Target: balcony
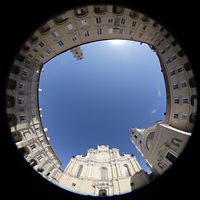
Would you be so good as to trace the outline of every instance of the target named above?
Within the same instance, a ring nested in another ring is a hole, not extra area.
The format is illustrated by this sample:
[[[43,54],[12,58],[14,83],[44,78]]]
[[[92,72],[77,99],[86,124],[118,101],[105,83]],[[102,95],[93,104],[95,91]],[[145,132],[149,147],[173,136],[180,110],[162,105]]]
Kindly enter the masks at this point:
[[[94,13],[96,14],[100,14],[101,15],[106,14],[107,10],[107,6],[94,6]]]
[[[45,34],[49,33],[50,29],[50,27],[47,23],[43,25],[39,30],[42,35],[47,35]]]
[[[124,9],[124,8],[117,6],[113,6],[113,14],[118,15],[123,15]]]
[[[63,15],[58,16],[54,19],[56,23],[56,25],[61,25],[67,22],[68,20],[68,16],[65,14],[61,14]]]
[[[135,11],[131,10],[129,14],[130,18],[135,19],[139,18],[138,17],[138,13]]]

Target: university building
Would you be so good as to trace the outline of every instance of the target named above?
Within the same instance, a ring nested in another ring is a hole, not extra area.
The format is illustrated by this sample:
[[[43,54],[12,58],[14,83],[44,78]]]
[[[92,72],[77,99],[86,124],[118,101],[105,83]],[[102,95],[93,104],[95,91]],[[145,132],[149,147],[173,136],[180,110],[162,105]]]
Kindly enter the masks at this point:
[[[50,144],[46,132],[49,130],[42,125],[43,109],[39,105],[38,92],[43,92],[42,88],[39,88],[40,74],[44,72],[43,65],[56,56],[66,51],[70,50],[79,63],[79,60],[83,59],[83,53],[80,46],[91,42],[114,39],[121,39],[143,43],[147,44],[158,57],[165,82],[167,102],[165,116],[165,122],[158,122],[153,126],[145,130],[136,128],[132,129],[131,136],[131,140],[143,157],[154,174],[158,175],[163,173],[179,156],[190,137],[195,121],[197,109],[197,93],[195,80],[191,65],[184,51],[171,33],[156,21],[148,16],[135,10],[114,5],[89,5],[65,11],[47,21],[36,29],[24,43],[13,61],[7,83],[6,98],[6,107],[7,117],[13,139],[17,147],[30,166],[43,176],[55,184],[60,184],[69,189],[88,193],[92,195],[104,194],[109,195],[130,191],[130,182],[128,185],[128,173],[136,179],[137,173],[142,169],[132,167],[130,162],[137,163],[134,157],[126,155],[122,157],[118,157],[119,161],[116,162],[110,158],[111,163],[104,166],[100,165],[101,161],[93,154],[87,154],[86,158],[79,156],[71,160],[67,168],[63,171],[59,168],[62,164]],[[107,146],[103,151],[101,146],[96,150],[87,150],[92,152],[99,151],[97,155],[101,155],[104,160],[104,154],[99,152],[105,152],[105,156],[117,154],[115,150],[109,150]],[[90,185],[89,178],[93,177],[95,184],[87,192],[82,182],[86,181]],[[75,165],[74,170],[70,168],[75,161],[80,164]],[[106,181],[101,179],[101,173],[106,175]],[[85,167],[84,160],[88,160],[87,162],[88,168]],[[82,175],[86,179],[78,181]],[[112,164],[113,162],[115,170],[111,170]],[[107,187],[100,185],[105,182]],[[93,160],[98,160],[98,166]],[[94,171],[98,174],[91,176]],[[124,165],[120,163],[124,158]],[[122,183],[127,186],[126,190]],[[80,177],[76,176],[80,173]]]

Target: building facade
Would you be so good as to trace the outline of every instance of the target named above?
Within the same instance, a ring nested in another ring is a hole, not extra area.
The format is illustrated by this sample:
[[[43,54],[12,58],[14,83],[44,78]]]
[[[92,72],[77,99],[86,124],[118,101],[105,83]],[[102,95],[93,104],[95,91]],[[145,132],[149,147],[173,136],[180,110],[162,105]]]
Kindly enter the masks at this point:
[[[86,156],[78,155],[76,157],[72,157],[69,163],[63,173],[59,181],[59,185],[64,188],[70,191],[86,195],[97,196],[108,196],[117,195],[133,191],[132,190],[132,186],[141,186],[141,183],[135,179],[134,184],[131,178],[137,173],[142,173],[142,169],[137,161],[135,156],[127,154],[120,156],[119,149],[114,148],[110,149],[108,145],[101,145],[96,149],[89,149]],[[140,181],[144,181],[142,183],[148,183],[149,179],[147,174],[143,172],[144,177],[140,178]]]
[[[71,50],[76,59],[81,58],[82,54],[80,46],[91,42],[114,39],[123,39],[147,44],[157,55],[161,65],[161,69],[165,81],[167,98],[166,113],[165,122],[171,127],[182,131],[191,132],[194,124],[197,110],[197,94],[195,81],[191,65],[184,51],[168,30],[154,20],[144,14],[137,11],[115,5],[90,5],[82,7],[68,10],[48,20],[34,31],[31,35],[24,43],[13,61],[7,83],[6,98],[6,105],[7,117],[13,139],[21,153],[30,165],[42,175],[57,184],[62,174],[60,167],[61,163],[51,146],[46,135],[46,129],[44,129],[42,122],[42,110],[39,106],[38,93],[43,91],[39,87],[40,73],[45,73],[43,69],[43,65],[54,57],[66,51]]]
[[[163,121],[157,121],[153,126],[146,129],[133,128],[132,127],[130,140],[139,152],[140,154],[146,162],[147,165],[153,173],[153,175],[157,176],[160,175],[166,171],[177,159],[183,150],[189,140],[191,133],[177,129],[173,127],[166,123],[161,122]]]

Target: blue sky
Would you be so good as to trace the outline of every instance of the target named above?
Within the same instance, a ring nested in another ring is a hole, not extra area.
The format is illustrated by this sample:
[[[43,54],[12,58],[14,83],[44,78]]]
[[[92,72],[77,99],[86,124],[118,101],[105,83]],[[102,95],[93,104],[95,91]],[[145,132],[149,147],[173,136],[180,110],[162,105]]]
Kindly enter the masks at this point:
[[[44,127],[48,127],[47,136],[51,138],[50,143],[62,163],[61,169],[64,170],[70,160],[71,156],[83,154],[85,156],[89,148],[97,148],[98,145],[104,144],[119,149],[121,155],[126,154],[134,154],[142,168],[150,174],[150,171],[141,157],[129,139],[131,127],[146,128],[154,125],[157,120],[165,121],[166,99],[166,95],[164,81],[159,62],[155,53],[145,44],[141,44],[137,42],[121,40],[122,41],[104,41],[91,43],[81,46],[83,53],[83,62],[78,61],[74,58],[72,53],[68,51],[54,58],[44,65],[45,71],[41,74],[39,87],[43,89],[39,94],[39,103],[43,110],[40,114],[43,114],[42,121]]]

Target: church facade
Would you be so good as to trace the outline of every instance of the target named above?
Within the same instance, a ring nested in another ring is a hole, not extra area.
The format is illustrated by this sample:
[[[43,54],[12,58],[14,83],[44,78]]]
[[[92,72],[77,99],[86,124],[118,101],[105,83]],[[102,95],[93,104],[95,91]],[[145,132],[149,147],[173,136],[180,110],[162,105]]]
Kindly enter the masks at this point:
[[[108,145],[99,145],[97,149],[92,149],[87,150],[87,154],[84,158],[82,155],[77,155],[76,157],[72,157],[70,161],[59,180],[59,186],[73,192],[85,195],[98,196],[111,196],[131,192],[135,185],[135,188],[139,186],[149,182],[148,176],[142,169],[136,159],[134,155],[125,154],[121,157],[119,153],[119,149],[114,148],[110,149]],[[136,173],[139,179],[132,179]]]

